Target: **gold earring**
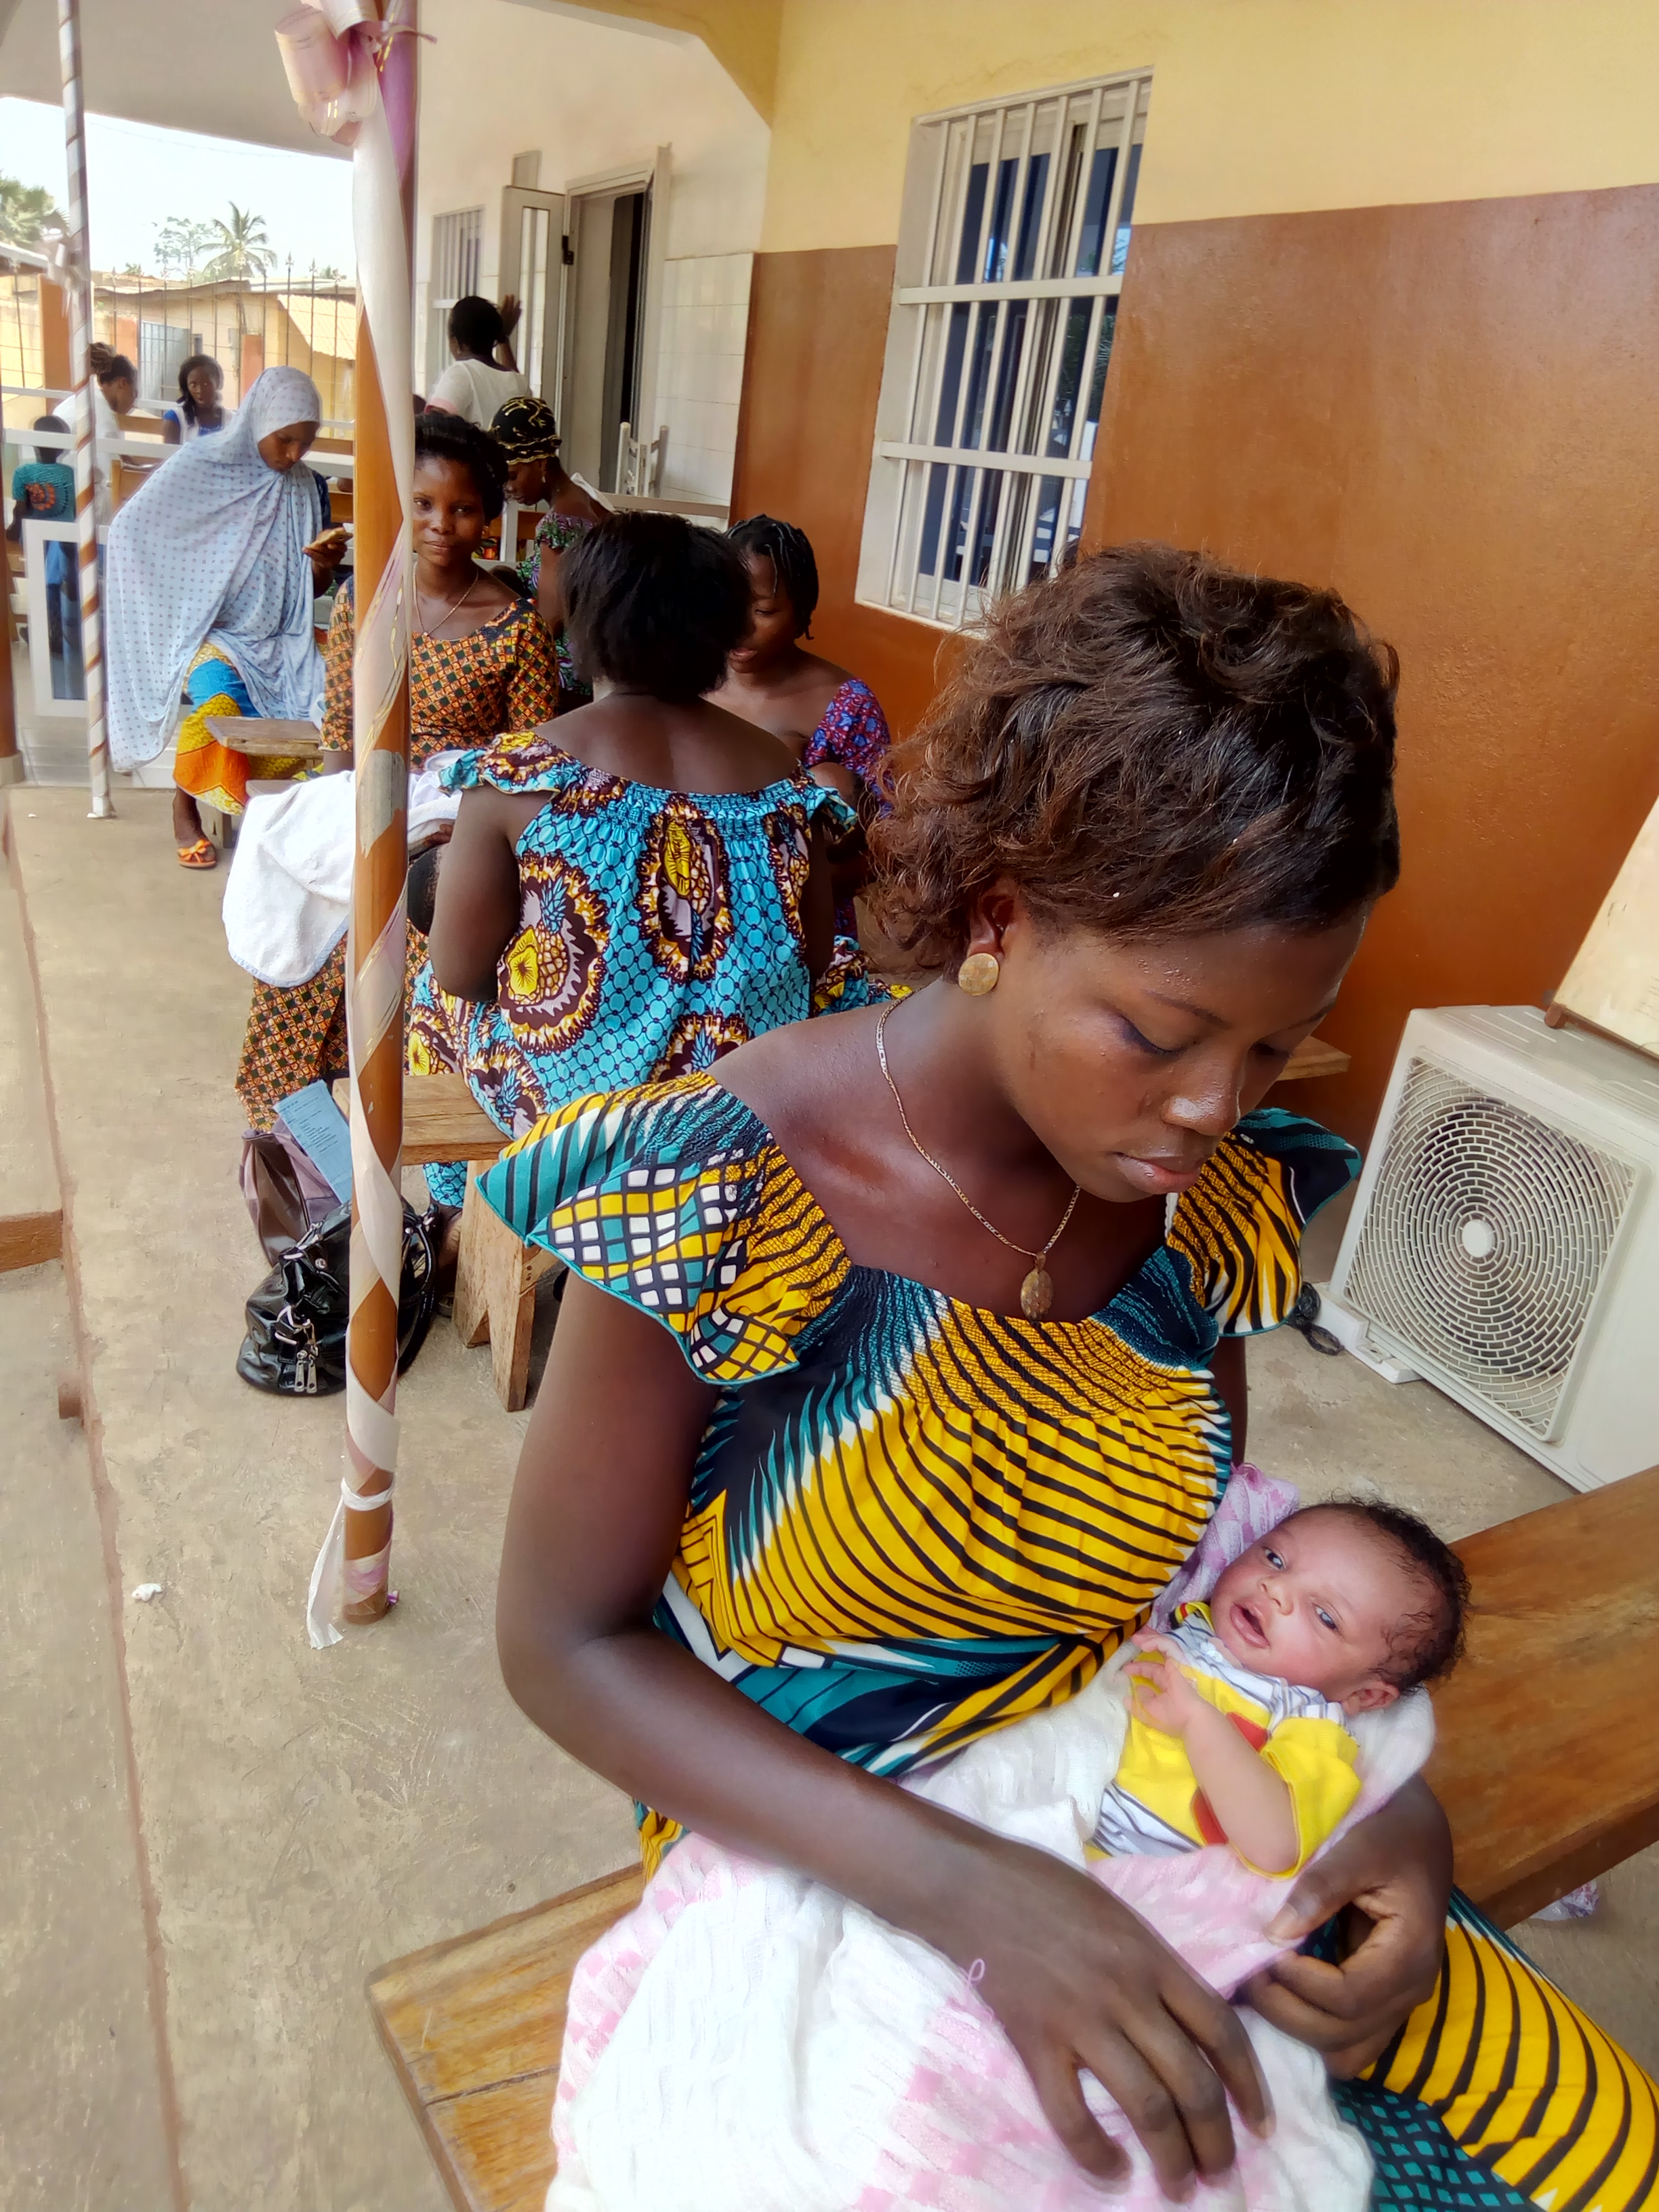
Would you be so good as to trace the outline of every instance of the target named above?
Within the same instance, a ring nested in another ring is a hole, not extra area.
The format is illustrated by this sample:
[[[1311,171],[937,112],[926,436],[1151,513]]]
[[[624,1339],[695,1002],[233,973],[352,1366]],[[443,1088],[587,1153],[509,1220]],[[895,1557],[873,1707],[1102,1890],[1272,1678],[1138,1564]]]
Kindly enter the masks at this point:
[[[969,955],[960,965],[957,978],[959,988],[969,995],[976,997],[988,994],[996,988],[1000,980],[1000,963],[996,955],[988,952],[978,952]]]

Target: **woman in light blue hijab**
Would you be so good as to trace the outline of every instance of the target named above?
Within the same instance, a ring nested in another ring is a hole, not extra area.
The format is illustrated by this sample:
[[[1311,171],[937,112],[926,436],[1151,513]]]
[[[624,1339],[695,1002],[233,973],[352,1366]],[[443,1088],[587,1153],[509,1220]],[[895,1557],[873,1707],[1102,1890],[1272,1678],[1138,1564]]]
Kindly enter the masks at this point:
[[[198,799],[205,797],[226,813],[240,813],[246,799],[246,758],[206,731],[207,716],[233,714],[320,721],[324,669],[313,632],[313,601],[339,558],[343,532],[319,539],[323,520],[319,483],[301,462],[317,433],[322,408],[313,381],[296,369],[273,367],[255,380],[231,425],[218,436],[183,446],[118,514],[110,531],[106,579],[109,745],[114,767],[133,770],[160,757],[178,729],[173,821],[181,865],[211,868],[217,855],[202,833]]]

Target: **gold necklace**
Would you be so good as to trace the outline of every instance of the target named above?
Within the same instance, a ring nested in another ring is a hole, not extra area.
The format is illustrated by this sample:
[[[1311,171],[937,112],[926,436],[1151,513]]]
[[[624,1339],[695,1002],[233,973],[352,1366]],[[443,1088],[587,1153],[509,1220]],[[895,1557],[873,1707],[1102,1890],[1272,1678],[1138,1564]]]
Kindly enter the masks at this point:
[[[426,596],[416,583],[416,591],[422,623],[422,634],[431,635],[440,629],[466,604],[482,580],[482,571],[475,576],[464,592],[455,600],[449,603],[436,625],[428,622],[425,617]]]
[[[980,1224],[1009,1249],[1034,1261],[1021,1284],[1019,1296],[1022,1313],[1030,1320],[1039,1320],[1048,1314],[1053,1301],[1053,1282],[1044,1263],[1068,1226],[1081,1194],[1080,1183],[1075,1183],[1071,1199],[1057,1229],[1040,1251],[1033,1251],[1008,1238],[981,1212],[948,1170],[924,1148],[910,1127],[900,1094],[889,1069],[884,1042],[884,1029],[897,1001],[885,1006],[876,1025],[876,1046],[881,1071],[894,1099],[903,1131],[915,1150],[951,1189]]]

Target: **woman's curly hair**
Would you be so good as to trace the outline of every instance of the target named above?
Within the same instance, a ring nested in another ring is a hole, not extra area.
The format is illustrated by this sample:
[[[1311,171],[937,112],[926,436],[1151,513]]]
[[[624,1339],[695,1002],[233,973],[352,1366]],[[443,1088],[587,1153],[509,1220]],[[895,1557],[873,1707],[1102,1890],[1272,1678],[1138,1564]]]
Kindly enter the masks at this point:
[[[1146,543],[1104,550],[996,605],[910,741],[895,750],[887,770],[892,810],[872,828],[884,919],[921,966],[943,967],[962,956],[975,903],[1000,879],[1012,881],[1039,924],[1086,927],[1131,936],[1198,935],[1267,922],[1307,932],[1325,928],[1393,887],[1400,868],[1393,783],[1397,656],[1370,635],[1335,592],[1236,572],[1200,554]]]

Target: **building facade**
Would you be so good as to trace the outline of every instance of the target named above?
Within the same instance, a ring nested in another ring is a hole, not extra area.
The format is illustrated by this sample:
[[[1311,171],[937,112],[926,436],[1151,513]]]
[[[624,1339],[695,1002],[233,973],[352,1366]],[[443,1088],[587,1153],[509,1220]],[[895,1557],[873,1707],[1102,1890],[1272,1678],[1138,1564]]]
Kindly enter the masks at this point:
[[[1364,1139],[1410,1006],[1534,1003],[1558,983],[1659,787],[1659,703],[1650,646],[1659,585],[1650,492],[1658,465],[1659,12],[1634,0],[839,0],[623,9],[701,27],[709,51],[739,51],[769,139],[752,266],[732,504],[805,526],[826,584],[813,641],[875,686],[897,729],[914,728],[979,580],[1018,581],[1081,524],[1084,545],[1156,537],[1337,589],[1401,654],[1401,888],[1382,904],[1326,1035],[1355,1056],[1346,1077],[1298,1087],[1298,1102]],[[1110,143],[1119,149],[1105,207],[1087,210]],[[753,60],[761,30],[775,37],[769,71]]]

